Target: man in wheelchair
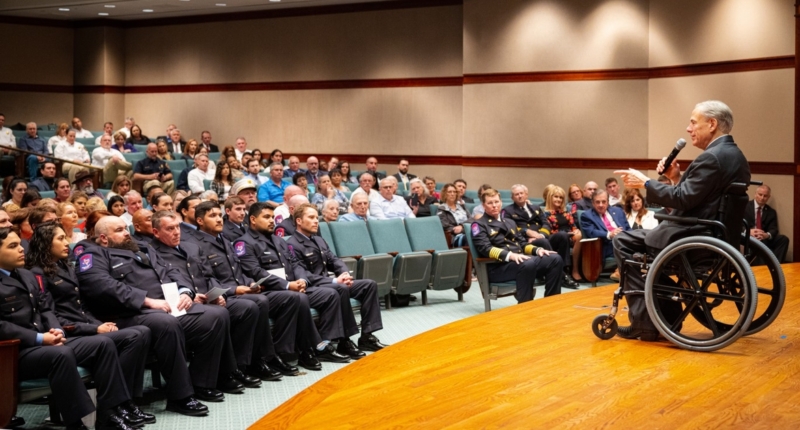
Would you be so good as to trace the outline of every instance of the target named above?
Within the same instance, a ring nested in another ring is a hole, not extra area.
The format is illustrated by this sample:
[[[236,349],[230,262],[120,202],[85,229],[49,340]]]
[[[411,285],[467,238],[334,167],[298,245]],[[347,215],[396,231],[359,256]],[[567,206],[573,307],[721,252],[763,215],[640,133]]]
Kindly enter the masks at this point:
[[[690,117],[690,123],[686,130],[690,134],[693,146],[705,151],[693,161],[682,175],[677,161],[665,167],[663,158],[656,169],[670,179],[670,184],[660,183],[633,169],[616,171],[622,178],[627,188],[646,189],[648,201],[674,209],[671,215],[682,217],[694,217],[707,220],[716,219],[726,188],[734,182],[750,184],[750,172],[748,162],[730,134],[733,124],[732,112],[727,105],[719,101],[704,101],[696,105]],[[634,258],[634,254],[647,254],[650,259],[671,243],[688,236],[704,234],[709,227],[701,225],[691,225],[665,221],[653,230],[632,230],[621,233],[613,239],[614,255],[620,268],[625,267],[625,262]],[[622,338],[657,341],[659,333],[650,318],[646,306],[644,292],[645,279],[639,270],[624,270],[621,280],[622,291],[628,304],[631,326],[619,327],[618,333]],[[664,316],[668,319],[676,318],[682,310],[679,302],[666,303],[663,299],[660,303]]]

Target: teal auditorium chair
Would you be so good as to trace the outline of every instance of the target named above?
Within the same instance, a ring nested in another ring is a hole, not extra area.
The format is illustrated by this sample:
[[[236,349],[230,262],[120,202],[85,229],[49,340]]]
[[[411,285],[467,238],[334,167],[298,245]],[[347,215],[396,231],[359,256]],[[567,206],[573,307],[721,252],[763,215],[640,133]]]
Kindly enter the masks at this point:
[[[95,143],[96,139],[97,138],[76,138],[75,141],[82,144],[86,147],[88,145],[97,146]],[[87,149],[88,151],[88,146]]]
[[[474,209],[477,205],[482,204],[479,202],[475,203],[465,203],[465,207],[467,211],[468,215],[471,215]]]
[[[393,293],[398,294],[412,294],[422,292],[422,304],[427,305],[427,297],[426,290],[430,281],[432,257],[429,253],[422,251],[413,251],[409,242],[402,219],[381,220],[369,221],[367,226],[371,240],[376,252],[389,254],[394,256],[393,273]]]
[[[513,201],[512,196],[512,191],[510,190],[498,190],[501,200],[506,200]]]
[[[486,313],[492,310],[490,300],[495,300],[501,297],[512,296],[516,293],[516,282],[490,282],[488,278],[488,265],[497,263],[497,260],[486,257],[479,257],[473,241],[470,222],[462,225],[471,252],[473,263],[477,276],[479,285],[484,299],[485,309]]]
[[[329,246],[329,248],[334,255],[340,258],[347,267],[353,277],[355,278],[357,273],[357,262],[355,258],[347,257],[341,257],[338,252],[333,240],[330,230],[329,224],[323,221],[319,223],[319,234],[325,241]]]
[[[136,150],[136,151],[144,153],[146,150],[148,145],[144,144],[135,144],[133,145]]]
[[[582,246],[581,257],[581,271],[585,279],[592,283],[592,287],[596,287],[596,283],[602,273],[608,276],[616,269],[616,261],[613,257],[603,258],[602,240],[598,238],[588,238],[585,231],[582,227],[580,220],[583,210],[579,210],[576,214],[576,221],[583,237],[581,241]],[[578,262],[573,262],[573,264],[578,264]]]
[[[469,197],[473,199],[474,199],[475,202],[479,203],[480,201],[479,196],[477,190],[466,190],[464,194],[465,197]]]
[[[180,159],[178,160],[167,160],[166,162],[171,171],[175,172],[176,171],[182,171],[190,167],[186,159]],[[175,179],[177,182],[177,175],[175,175]]]
[[[355,189],[359,188],[359,184],[349,183],[344,184],[352,191],[350,192],[357,190]]]
[[[55,191],[40,191],[40,195],[43,199],[45,198],[54,199],[55,197]]]
[[[137,162],[145,158],[146,154],[143,152],[139,152],[135,153],[124,153],[123,155],[127,161],[131,163],[135,166]]]
[[[431,290],[445,290],[457,288],[463,285],[467,261],[467,252],[459,248],[449,249],[441,222],[438,216],[405,219],[406,231],[413,251],[425,251],[432,254],[432,260],[430,286]],[[458,290],[458,300],[463,302],[463,293]]]
[[[211,183],[214,181],[207,179],[203,179],[204,189],[205,190],[207,191],[210,190]]]
[[[385,253],[377,253],[372,244],[366,222],[335,222],[326,224],[330,230],[331,239],[328,243],[336,247],[337,256],[346,256],[354,258],[357,262],[355,279],[372,279],[378,284],[378,295],[384,297],[387,309],[391,307],[388,295],[391,293],[393,284],[393,257]],[[323,234],[323,238],[328,240]]]

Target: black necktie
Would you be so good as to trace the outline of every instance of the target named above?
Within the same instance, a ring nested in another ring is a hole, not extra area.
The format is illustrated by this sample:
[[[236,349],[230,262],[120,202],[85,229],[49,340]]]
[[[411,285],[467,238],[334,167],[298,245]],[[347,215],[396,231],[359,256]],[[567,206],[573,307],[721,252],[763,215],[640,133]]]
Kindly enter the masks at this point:
[[[179,253],[185,258],[187,257],[187,255],[185,251],[179,246],[176,247],[176,248]]]
[[[217,236],[216,238],[216,242],[224,248],[225,248],[225,243],[223,238],[221,237],[223,236]]]

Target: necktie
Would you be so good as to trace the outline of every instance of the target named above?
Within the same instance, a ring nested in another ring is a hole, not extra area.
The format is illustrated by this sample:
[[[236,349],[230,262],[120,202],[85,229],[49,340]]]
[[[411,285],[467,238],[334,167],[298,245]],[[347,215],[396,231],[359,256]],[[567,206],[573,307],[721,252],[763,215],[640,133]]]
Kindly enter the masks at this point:
[[[532,218],[532,214],[529,209],[526,203],[523,207],[525,211],[528,216],[528,218]]]
[[[756,228],[758,229],[762,229],[762,207],[758,207],[756,217]]]
[[[613,229],[613,227],[609,219],[608,214],[607,214],[602,217],[603,219],[604,224],[608,231],[612,231]]]
[[[176,249],[180,254],[182,256],[185,258],[187,257],[187,254],[179,247],[181,246],[177,246]]]
[[[221,237],[223,236],[217,236],[216,239],[217,243],[224,248],[225,248],[225,243],[223,238]]]

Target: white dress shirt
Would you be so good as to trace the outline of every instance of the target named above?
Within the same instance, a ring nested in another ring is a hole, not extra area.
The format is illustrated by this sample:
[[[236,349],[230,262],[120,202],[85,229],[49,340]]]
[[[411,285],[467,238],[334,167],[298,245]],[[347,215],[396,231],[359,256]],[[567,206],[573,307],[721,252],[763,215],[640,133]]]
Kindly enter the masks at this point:
[[[53,155],[57,158],[73,161],[79,161],[85,163],[90,163],[90,157],[84,146],[80,143],[77,142],[70,144],[64,140],[56,145]]]
[[[119,133],[123,133],[126,137],[126,139],[130,137],[130,131],[128,128],[124,127],[116,131],[114,134]]]
[[[379,192],[373,189],[370,189],[369,196],[368,198],[371,203],[374,200],[382,198],[382,197]],[[350,198],[351,202],[352,200],[353,195],[360,193],[364,193],[364,190],[360,187],[356,188],[352,193]]]
[[[76,128],[76,138],[90,138],[94,137],[92,133],[90,131],[86,129],[81,129],[79,132]]]
[[[123,160],[125,159],[122,153],[116,149],[112,148],[106,149],[102,147],[98,147],[93,150],[92,157],[92,165],[100,167],[105,167],[113,156],[116,156]]]
[[[194,168],[189,172],[188,177],[188,184],[190,189],[192,193],[202,193],[205,189],[203,179],[214,180],[214,172],[209,169],[205,172],[197,168]]]
[[[16,139],[11,129],[7,127],[2,127],[0,130],[0,145],[8,146],[12,147],[16,147]]]
[[[120,218],[124,220],[127,226],[129,226],[133,224],[132,221],[132,215],[126,211],[126,212],[121,215]]]
[[[66,143],[66,138],[58,136],[59,135],[53,135],[48,141],[47,146],[48,150],[48,154],[51,154],[55,156],[54,150],[58,144],[63,142]]]
[[[415,218],[416,216],[403,198],[394,194],[391,199],[387,199],[382,196],[370,202],[369,214],[377,219],[412,218]]]

